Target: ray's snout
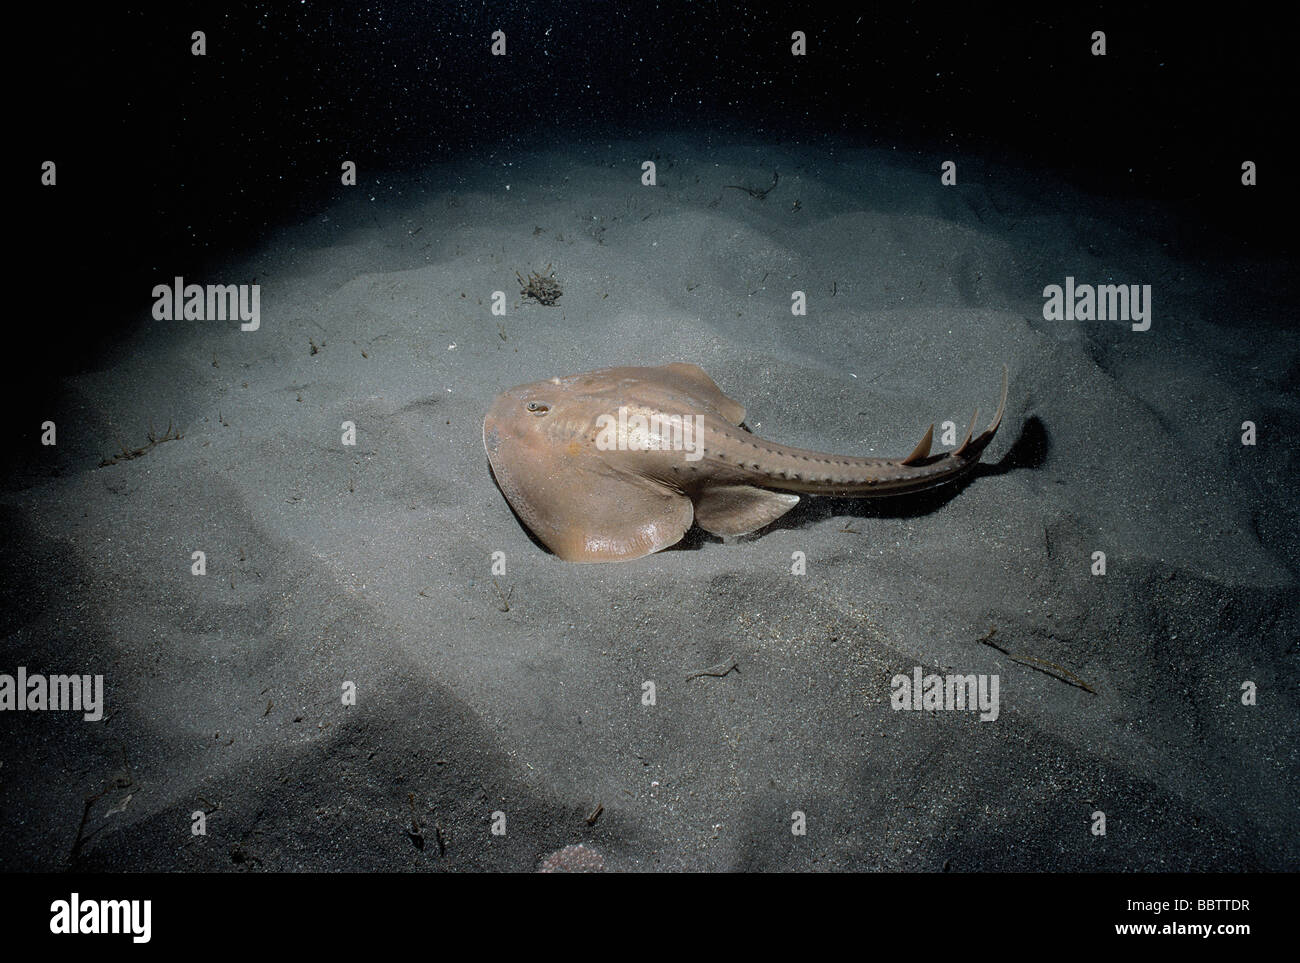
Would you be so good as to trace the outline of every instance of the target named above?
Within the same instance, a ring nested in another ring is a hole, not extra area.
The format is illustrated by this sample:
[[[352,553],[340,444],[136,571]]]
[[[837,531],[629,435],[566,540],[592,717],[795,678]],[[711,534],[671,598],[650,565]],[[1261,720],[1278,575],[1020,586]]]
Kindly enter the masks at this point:
[[[490,456],[496,452],[505,438],[510,435],[523,436],[532,426],[532,419],[525,416],[541,417],[549,411],[549,404],[540,398],[535,385],[529,384],[510,389],[495,397],[484,420],[484,445]]]

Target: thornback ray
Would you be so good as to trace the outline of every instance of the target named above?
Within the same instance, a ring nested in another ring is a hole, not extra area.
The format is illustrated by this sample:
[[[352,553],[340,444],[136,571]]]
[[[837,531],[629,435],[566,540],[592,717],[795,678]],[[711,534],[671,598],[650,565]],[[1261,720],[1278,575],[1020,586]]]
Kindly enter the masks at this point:
[[[1009,383],[1005,366],[998,409],[988,429],[975,436],[974,423],[961,444],[951,452],[931,454],[933,425],[908,456],[892,459],[837,455],[770,442],[741,428],[746,408],[726,395],[699,366],[678,362],[658,367],[614,367],[517,386],[496,396],[484,421],[483,441],[497,484],[522,522],[559,558],[575,562],[611,562],[639,558],[678,542],[694,523],[715,535],[745,535],[767,526],[798,504],[800,494],[869,497],[903,494],[947,484],[971,472],[1002,423]]]

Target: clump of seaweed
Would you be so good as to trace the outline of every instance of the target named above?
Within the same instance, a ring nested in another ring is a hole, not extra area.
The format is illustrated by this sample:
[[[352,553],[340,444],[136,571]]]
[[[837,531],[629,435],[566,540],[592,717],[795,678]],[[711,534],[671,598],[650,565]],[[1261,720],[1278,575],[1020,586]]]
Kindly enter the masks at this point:
[[[552,267],[549,263],[546,269],[547,273],[531,272],[527,281],[516,272],[516,276],[522,286],[521,295],[526,298],[531,298],[544,306],[554,306],[563,292],[555,279]]]
[[[157,445],[168,441],[179,440],[182,436],[178,429],[174,434],[172,424],[170,420],[166,431],[163,435],[158,436],[151,424],[147,436],[147,444],[137,448],[128,448],[126,444],[119,439],[121,451],[117,454],[101,460],[99,467],[104,467],[142,456]]]

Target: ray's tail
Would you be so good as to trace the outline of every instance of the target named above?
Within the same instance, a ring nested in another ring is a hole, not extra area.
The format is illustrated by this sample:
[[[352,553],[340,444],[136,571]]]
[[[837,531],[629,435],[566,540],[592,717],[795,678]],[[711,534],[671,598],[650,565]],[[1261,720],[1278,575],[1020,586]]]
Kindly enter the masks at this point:
[[[931,455],[934,427],[932,423],[920,442],[909,455],[901,459],[863,458],[837,458],[809,475],[780,472],[762,482],[763,486],[804,493],[856,497],[875,497],[910,493],[949,483],[970,472],[978,464],[982,453],[996,434],[1004,413],[1008,390],[1008,371],[1004,365],[1000,400],[994,419],[982,433],[974,435],[979,413],[977,408],[962,443],[950,452]]]

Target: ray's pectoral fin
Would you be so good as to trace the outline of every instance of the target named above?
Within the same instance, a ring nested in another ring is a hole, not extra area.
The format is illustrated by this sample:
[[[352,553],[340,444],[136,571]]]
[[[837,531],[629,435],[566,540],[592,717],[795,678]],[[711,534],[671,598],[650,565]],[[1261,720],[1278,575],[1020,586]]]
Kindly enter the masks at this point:
[[[799,495],[772,491],[748,485],[718,485],[706,488],[697,499],[695,506],[695,521],[701,528],[715,535],[742,535],[757,531],[785,514],[799,502]]]
[[[561,449],[525,446],[513,441],[498,441],[495,432],[487,437],[488,457],[501,490],[524,524],[560,559],[575,562],[598,562],[630,560],[645,556],[679,541],[692,524],[693,509],[689,498],[639,475],[611,470],[598,461],[587,462]]]
[[[598,562],[631,560],[651,554],[678,542],[692,525],[693,511],[690,499],[651,480],[632,474],[589,473],[585,479],[569,478],[566,495],[552,500],[549,506],[542,540],[561,559],[576,562]]]

